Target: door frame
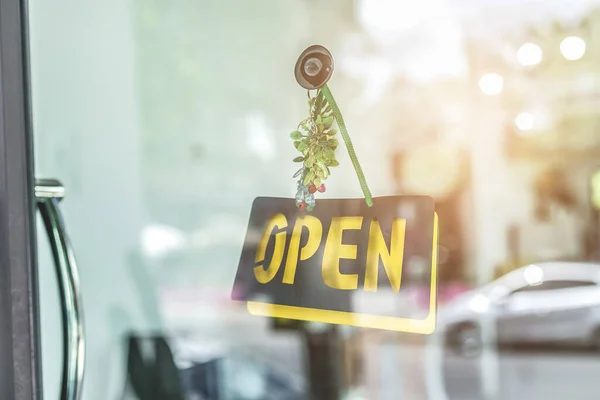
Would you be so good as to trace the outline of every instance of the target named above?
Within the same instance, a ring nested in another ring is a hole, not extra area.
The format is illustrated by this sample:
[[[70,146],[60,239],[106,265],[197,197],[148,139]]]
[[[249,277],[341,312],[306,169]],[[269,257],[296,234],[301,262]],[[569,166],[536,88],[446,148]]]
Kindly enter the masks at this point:
[[[35,212],[34,177],[28,41],[28,8],[26,0],[0,0],[0,172],[0,218],[0,314],[3,320],[0,325],[0,399],[42,399],[39,322],[38,283],[36,271],[37,265],[35,238]]]

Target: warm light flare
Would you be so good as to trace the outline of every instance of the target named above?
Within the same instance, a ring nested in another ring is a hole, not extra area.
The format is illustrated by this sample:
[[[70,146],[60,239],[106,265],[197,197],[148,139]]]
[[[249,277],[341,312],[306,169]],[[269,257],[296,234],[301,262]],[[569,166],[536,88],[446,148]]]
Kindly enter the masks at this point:
[[[487,73],[480,78],[479,82],[479,86],[481,90],[484,94],[492,96],[497,95],[503,90],[504,81],[502,76],[496,73]]]
[[[586,45],[585,41],[581,38],[576,36],[571,36],[566,38],[561,42],[560,46],[560,50],[565,59],[572,61],[580,59],[585,53],[586,49]]]
[[[534,66],[540,63],[542,59],[543,53],[541,47],[536,44],[532,43],[525,43],[518,49],[517,54],[517,61],[523,66]]]
[[[529,131],[533,129],[535,124],[535,119],[534,115],[528,112],[521,112],[515,119],[515,124],[519,130],[524,131]]]

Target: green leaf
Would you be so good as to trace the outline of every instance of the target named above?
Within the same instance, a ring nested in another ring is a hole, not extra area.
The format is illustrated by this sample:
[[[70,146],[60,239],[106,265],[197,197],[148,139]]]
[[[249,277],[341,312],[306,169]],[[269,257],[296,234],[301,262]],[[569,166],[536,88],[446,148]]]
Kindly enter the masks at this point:
[[[326,117],[322,119],[324,127],[327,129],[331,127],[333,123],[334,119],[334,118],[333,114],[332,116]]]
[[[305,141],[300,141],[298,146],[296,148],[300,151],[304,151],[307,147],[307,142]]]
[[[317,187],[319,187],[321,184],[321,179],[318,177],[314,179],[313,184]]]
[[[333,159],[331,160],[329,160],[329,166],[334,167],[339,166],[339,162],[337,160]]]
[[[295,140],[298,140],[302,138],[302,136],[303,136],[301,132],[296,130],[291,133],[290,132],[290,137]]]
[[[317,175],[324,179],[326,179],[330,174],[330,173],[327,167],[323,163],[319,162],[317,165],[321,171],[323,173],[321,174],[317,173]]]
[[[312,171],[308,171],[305,176],[303,182],[304,185],[308,185],[314,178],[314,174]]]
[[[304,161],[304,157],[303,156],[299,156],[295,158],[294,157],[293,162],[300,162]]]
[[[338,147],[339,143],[336,139],[329,139],[327,142],[327,146],[334,150]]]
[[[335,155],[334,151],[330,148],[325,148],[323,151],[325,157],[330,160],[335,159]]]
[[[314,164],[315,160],[315,157],[312,155],[311,155],[307,157],[304,164],[305,164],[306,167],[310,167]]]
[[[294,141],[294,145],[296,149],[300,150],[299,147],[301,143],[300,141]]]

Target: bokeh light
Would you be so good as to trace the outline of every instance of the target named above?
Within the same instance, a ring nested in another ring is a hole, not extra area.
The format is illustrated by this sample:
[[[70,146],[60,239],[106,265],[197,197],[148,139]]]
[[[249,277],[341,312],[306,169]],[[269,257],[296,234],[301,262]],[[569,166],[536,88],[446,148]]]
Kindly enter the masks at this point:
[[[531,265],[526,267],[524,271],[524,277],[527,283],[532,286],[538,285],[542,283],[544,275],[543,270],[539,266],[535,265]]]
[[[469,306],[471,310],[477,313],[484,313],[488,311],[490,303],[489,299],[485,296],[481,294],[477,294],[469,301]]]
[[[496,73],[487,73],[480,78],[479,82],[479,86],[482,92],[487,95],[495,95],[499,94],[503,90],[504,80],[502,76]]]
[[[565,59],[573,61],[581,58],[585,53],[586,49],[586,45],[585,41],[581,38],[576,36],[571,36],[566,38],[561,42],[560,46],[560,50]]]
[[[515,124],[519,130],[524,131],[529,131],[533,129],[535,124],[535,116],[532,114],[528,112],[521,112],[515,119]]]
[[[543,53],[541,47],[536,44],[532,43],[525,43],[518,49],[517,54],[517,59],[519,63],[523,66],[534,66],[540,63],[542,59]]]

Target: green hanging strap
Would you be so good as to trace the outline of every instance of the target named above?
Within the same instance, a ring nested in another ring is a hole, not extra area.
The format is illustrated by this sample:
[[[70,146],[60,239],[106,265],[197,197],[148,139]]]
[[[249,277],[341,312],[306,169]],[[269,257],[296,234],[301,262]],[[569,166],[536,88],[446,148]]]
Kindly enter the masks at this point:
[[[328,103],[331,107],[338,125],[341,134],[347,149],[358,178],[366,202],[369,207],[371,207],[373,203],[371,193],[369,189],[364,175],[355,152],[342,115],[330,90],[326,84],[320,88],[320,89]]]

